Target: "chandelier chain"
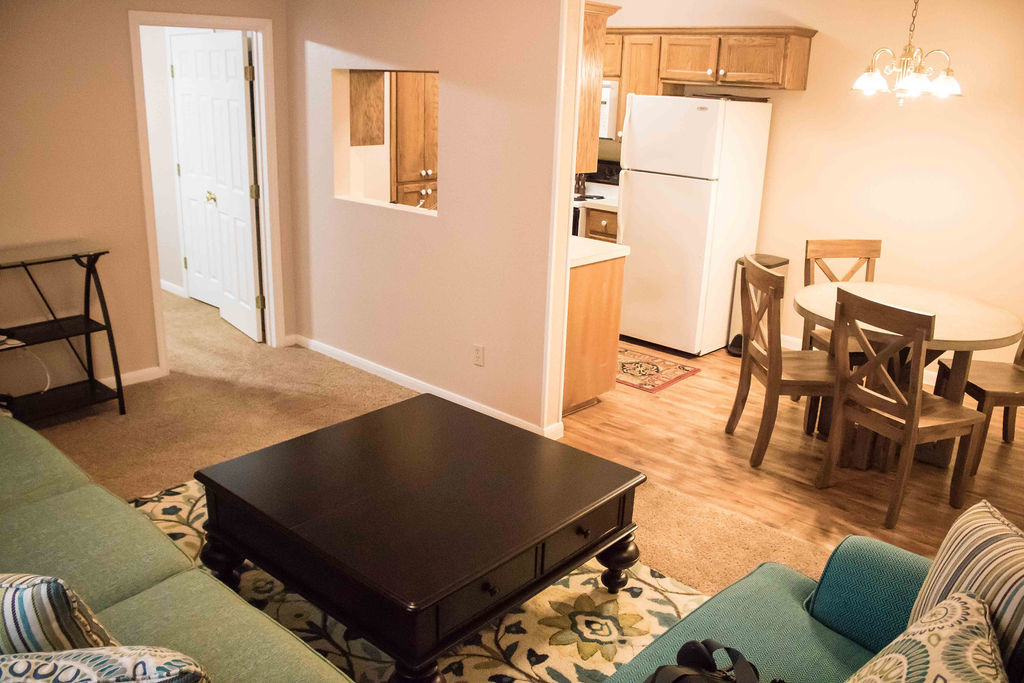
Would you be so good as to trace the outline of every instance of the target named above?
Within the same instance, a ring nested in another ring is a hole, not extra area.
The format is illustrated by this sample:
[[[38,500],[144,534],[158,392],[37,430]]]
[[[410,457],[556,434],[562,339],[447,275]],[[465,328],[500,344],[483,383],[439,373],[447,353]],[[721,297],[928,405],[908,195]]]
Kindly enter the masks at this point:
[[[912,12],[911,22],[909,28],[908,43],[912,43],[913,38],[916,26],[916,19],[918,12],[918,7],[920,0],[914,0],[914,6]]]

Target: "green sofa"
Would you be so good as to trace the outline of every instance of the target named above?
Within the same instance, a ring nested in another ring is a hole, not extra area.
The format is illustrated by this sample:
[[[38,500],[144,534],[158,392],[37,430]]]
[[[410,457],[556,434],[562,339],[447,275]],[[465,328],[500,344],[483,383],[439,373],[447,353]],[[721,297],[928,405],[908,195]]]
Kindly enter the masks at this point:
[[[711,638],[739,650],[758,667],[762,682],[778,678],[790,683],[841,683],[906,629],[910,612],[931,563],[927,559],[875,539],[850,535],[834,550],[818,582],[781,564],[765,563],[744,578],[720,592],[658,638],[630,662],[619,669],[606,683],[641,683],[661,665],[674,663],[677,650],[687,641]]]
[[[31,573],[62,578],[84,599],[111,634],[123,644],[161,646],[185,653],[204,665],[213,681],[315,682],[351,680],[268,615],[254,608],[193,563],[144,515],[96,484],[42,436],[12,418],[0,415],[0,573]]]

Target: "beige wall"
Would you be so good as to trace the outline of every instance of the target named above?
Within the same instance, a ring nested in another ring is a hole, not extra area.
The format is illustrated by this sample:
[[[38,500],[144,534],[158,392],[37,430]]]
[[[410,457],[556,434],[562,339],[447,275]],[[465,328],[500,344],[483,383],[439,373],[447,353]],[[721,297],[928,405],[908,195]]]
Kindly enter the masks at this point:
[[[544,0],[504,3],[451,0],[443,3],[405,0],[354,0],[346,3],[307,0],[288,3],[293,137],[296,332],[302,335],[493,408],[531,424],[540,425],[544,383],[546,310],[558,93],[559,2]],[[439,214],[435,217],[336,199],[333,186],[331,70],[342,68],[439,70]],[[486,345],[486,367],[471,363],[473,344]]]
[[[109,244],[112,253],[100,261],[100,272],[110,307],[123,372],[132,372],[156,366],[158,361],[145,223],[128,25],[128,9],[271,18],[275,26],[277,71],[278,152],[282,190],[282,218],[286,269],[289,243],[288,92],[285,70],[287,25],[284,0],[109,0],[81,2],[50,0],[16,0],[0,3],[0,153],[0,245],[85,236]],[[32,299],[24,279],[6,271],[0,277],[0,321],[36,319],[44,312]],[[61,311],[74,311],[80,304],[80,276],[68,285],[65,270],[52,267],[43,272],[46,288],[57,297]],[[16,369],[1,358],[0,391],[7,390]]]
[[[183,287],[182,257],[180,228],[178,220],[178,198],[176,189],[172,126],[172,107],[165,27],[145,26],[140,30],[148,133],[160,278],[163,284],[169,284],[171,291],[180,292]]]
[[[693,0],[615,0],[624,7],[608,23],[615,26],[807,25],[820,31],[813,40],[807,91],[770,93],[775,102],[758,250],[790,257],[790,294],[802,281],[803,242],[809,238],[882,238],[884,247],[876,278],[955,290],[1024,315],[1024,201],[1024,81],[1017,72],[1024,61],[1024,2],[1007,0],[965,3],[954,0],[929,0],[920,6],[916,43],[925,49],[949,49],[965,97],[948,100],[922,99],[899,108],[890,96],[865,97],[849,89],[878,46],[900,49],[906,40],[911,1],[740,0],[712,3]],[[793,311],[790,295],[785,303],[784,334],[799,335],[801,321]],[[985,354],[1009,359],[1013,349]]]

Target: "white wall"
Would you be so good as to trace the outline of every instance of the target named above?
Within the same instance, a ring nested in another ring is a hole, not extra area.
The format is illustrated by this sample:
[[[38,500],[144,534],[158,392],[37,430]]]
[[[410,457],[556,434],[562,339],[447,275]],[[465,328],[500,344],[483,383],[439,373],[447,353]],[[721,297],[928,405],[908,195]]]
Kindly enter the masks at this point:
[[[149,144],[158,248],[160,279],[167,289],[180,292],[184,286],[182,268],[182,255],[176,186],[172,128],[173,104],[172,106],[166,38],[166,29],[162,27],[144,26],[140,32]]]
[[[924,49],[943,48],[952,52],[954,69],[965,95],[945,101],[927,98],[898,107],[891,96],[866,97],[849,89],[878,46],[900,49],[905,42],[912,3],[887,0],[856,0],[841,3],[816,0],[739,0],[713,3],[690,0],[615,0],[623,9],[609,19],[612,26],[805,25],[819,30],[812,43],[808,88],[802,92],[770,92],[774,105],[758,251],[790,257],[790,285],[784,308],[783,334],[800,335],[801,321],[792,309],[791,295],[801,284],[804,240],[814,238],[882,238],[884,250],[877,269],[877,279],[936,287],[964,293],[1024,315],[1024,268],[1020,267],[1024,243],[1024,163],[1024,82],[1016,71],[1024,61],[1024,4],[1017,0],[990,0],[978,3],[932,0],[920,6],[915,43]],[[1009,360],[1013,348],[983,354]]]
[[[558,135],[561,3],[550,0],[498,3],[456,0],[440,3],[423,0],[356,0],[342,4],[319,0],[299,0],[288,3],[293,157],[296,321],[299,334],[472,400],[530,424],[541,425],[547,355],[546,327],[556,139]],[[331,70],[340,68],[436,70],[440,71],[439,154],[440,211],[436,217],[336,199],[333,184]],[[486,367],[472,365],[472,345],[486,345]]]

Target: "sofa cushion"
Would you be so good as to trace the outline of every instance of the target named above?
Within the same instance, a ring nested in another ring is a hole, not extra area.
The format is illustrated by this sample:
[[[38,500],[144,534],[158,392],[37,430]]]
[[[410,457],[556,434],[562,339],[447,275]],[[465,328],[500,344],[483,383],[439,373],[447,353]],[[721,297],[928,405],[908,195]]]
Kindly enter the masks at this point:
[[[54,446],[37,432],[11,417],[0,415],[0,473],[0,511],[9,509],[40,500],[81,487],[90,483],[86,475]]]
[[[972,595],[956,592],[912,624],[849,679],[848,683],[876,683],[880,681],[895,683],[909,683],[941,681],[951,683],[1007,683],[1007,675],[1003,666],[987,606]]]
[[[182,654],[165,649],[142,646],[118,646],[112,647],[67,650],[63,652],[23,654],[0,656],[0,679],[7,681],[31,681],[35,683],[67,683],[71,682],[112,683],[209,683],[209,678],[198,663]]]
[[[677,650],[687,641],[712,638],[727,646],[736,648],[759,669],[761,680],[783,679],[790,683],[823,683],[844,681],[872,657],[873,653],[819,623],[804,608],[803,603],[816,585],[813,580],[783,565],[766,563],[744,578],[721,591],[661,636],[609,679],[609,683],[641,683],[661,665],[674,663]]]
[[[85,603],[59,579],[29,574],[0,574],[0,654],[43,652],[116,645]]]
[[[971,593],[988,604],[997,635],[1002,656],[1010,680],[1024,680],[1024,534],[985,500],[966,511],[954,522],[942,543],[910,614],[910,623],[916,621],[951,594],[961,592]]]
[[[879,651],[905,630],[913,604],[929,569],[929,561],[925,558],[879,540],[860,536],[848,536],[835,548],[807,604],[808,611],[818,621],[873,652]]]
[[[145,589],[174,574],[192,568],[190,560],[142,514],[100,487],[90,485],[0,513],[0,573],[31,573],[61,578],[97,612]]]
[[[319,681],[348,681],[347,677],[290,632],[261,611],[253,607],[203,570],[195,569],[172,577],[141,593],[103,610],[97,616],[121,642],[142,642],[180,651],[200,661],[213,681],[302,681],[312,683]]]

